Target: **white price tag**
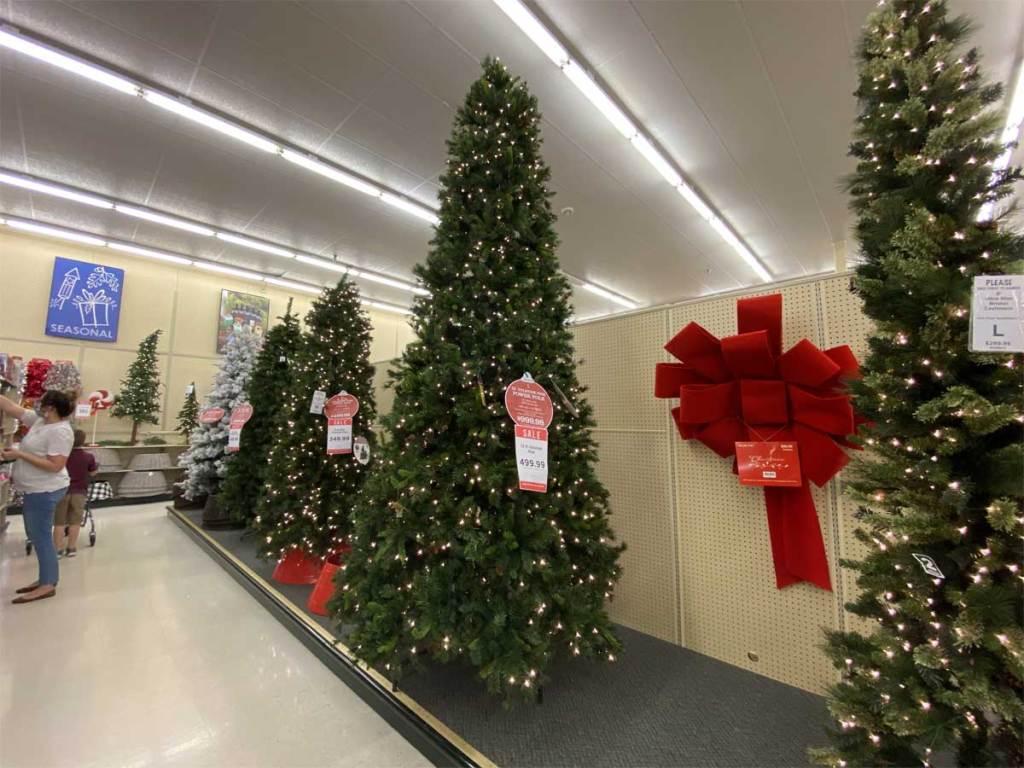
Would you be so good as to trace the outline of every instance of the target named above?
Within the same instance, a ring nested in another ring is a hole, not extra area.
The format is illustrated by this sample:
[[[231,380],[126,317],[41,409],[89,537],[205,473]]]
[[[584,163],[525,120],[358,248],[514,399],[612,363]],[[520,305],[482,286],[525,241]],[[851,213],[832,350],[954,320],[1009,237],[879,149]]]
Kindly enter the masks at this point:
[[[75,411],[75,419],[86,419],[90,417],[92,411],[90,403],[77,403]]]
[[[974,278],[973,284],[970,321],[970,350],[978,352],[1024,352],[1024,275],[981,275]]]
[[[327,395],[326,397],[326,391],[316,390],[313,395],[310,408],[310,413],[318,415],[322,414]]]
[[[240,448],[240,435],[242,430],[241,427],[230,427],[228,434],[227,452],[237,452]]]
[[[195,388],[194,384],[189,384],[185,389],[185,395],[188,396],[192,394],[194,392]]]
[[[327,455],[352,454],[353,434],[353,418],[332,418],[328,420],[327,433]]]
[[[546,429],[538,427],[529,427],[516,425],[515,430],[515,450],[520,490],[539,492],[543,493],[547,491],[548,466],[548,433]]]

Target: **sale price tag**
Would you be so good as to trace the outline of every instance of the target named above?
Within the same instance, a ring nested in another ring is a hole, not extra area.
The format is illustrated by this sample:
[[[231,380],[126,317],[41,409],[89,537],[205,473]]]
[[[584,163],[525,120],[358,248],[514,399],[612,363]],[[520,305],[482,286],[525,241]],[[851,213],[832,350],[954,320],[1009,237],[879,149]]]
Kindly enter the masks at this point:
[[[92,404],[87,402],[85,403],[76,403],[75,418],[78,419],[86,419],[90,417],[92,413]]]
[[[359,403],[357,398],[343,391],[325,401],[323,412],[328,419],[327,432],[327,455],[349,454],[353,453],[353,419],[359,408]]]
[[[203,409],[200,413],[199,422],[206,424],[213,424],[219,422],[223,418],[225,411],[223,408],[215,407]]]
[[[246,402],[235,407],[232,411],[230,416],[228,437],[227,452],[237,452],[240,448],[240,436],[242,429],[247,421],[251,418],[253,411],[252,406]]]
[[[735,442],[735,449],[739,479],[741,485],[756,486],[787,487],[798,487],[802,485],[798,446],[796,442]]]
[[[515,448],[520,490],[530,491],[543,493],[547,491],[548,461],[548,451],[547,430],[539,427],[525,427],[517,425],[515,429]]]
[[[520,490],[544,493],[547,489],[548,467],[548,427],[553,418],[553,406],[550,398],[544,388],[533,380],[528,372],[521,379],[510,383],[505,393],[506,410],[515,423],[515,451]]]

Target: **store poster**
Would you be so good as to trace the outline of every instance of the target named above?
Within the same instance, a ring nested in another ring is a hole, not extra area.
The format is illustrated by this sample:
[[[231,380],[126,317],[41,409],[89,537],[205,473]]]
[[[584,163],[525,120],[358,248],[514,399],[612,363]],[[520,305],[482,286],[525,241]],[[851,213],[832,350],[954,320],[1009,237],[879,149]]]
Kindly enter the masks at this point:
[[[61,257],[55,257],[44,332],[48,335],[91,341],[112,343],[117,341],[119,318],[124,287],[125,273],[122,269]]]
[[[261,339],[268,328],[270,309],[269,298],[222,289],[217,331],[216,352],[222,354],[231,335],[236,332],[247,331]]]

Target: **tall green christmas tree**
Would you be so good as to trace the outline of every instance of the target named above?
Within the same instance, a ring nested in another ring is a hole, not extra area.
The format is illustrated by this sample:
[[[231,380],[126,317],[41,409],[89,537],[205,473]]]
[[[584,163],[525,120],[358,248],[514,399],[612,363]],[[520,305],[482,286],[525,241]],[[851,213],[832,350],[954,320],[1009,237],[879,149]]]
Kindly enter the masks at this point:
[[[997,142],[1002,117],[995,108],[1002,90],[982,79],[977,51],[960,49],[970,26],[963,18],[950,19],[942,0],[894,0],[871,14],[859,52],[859,116],[851,151],[858,163],[850,184],[863,260],[853,284],[875,326],[861,381],[855,384],[855,407],[872,422],[866,432],[868,455],[854,467],[850,487],[862,507],[859,537],[869,551],[861,561],[845,564],[857,570],[859,592],[849,609],[873,623],[874,632],[830,633],[827,650],[844,677],[830,692],[830,708],[838,723],[831,734],[833,748],[816,752],[818,760],[835,766],[925,766],[940,752],[955,752],[959,765],[1021,765],[1024,718],[1024,633],[1022,629],[1022,410],[1021,355],[969,352],[969,317],[974,276],[1019,272],[1022,241],[1004,222],[977,221],[982,207],[1009,194],[1018,170],[1005,170],[1004,148]]]
[[[136,358],[130,366],[125,378],[121,382],[121,389],[110,412],[115,417],[132,419],[132,427],[130,444],[134,445],[137,441],[140,423],[158,424],[159,420],[160,404],[160,384],[156,353],[156,349],[161,330],[156,330],[141,341]]]
[[[199,408],[198,400],[195,391],[195,383],[191,382],[187,390],[183,404],[177,416],[177,425],[175,431],[179,434],[187,441],[191,434],[198,424]]]
[[[577,381],[569,328],[570,290],[554,256],[557,243],[547,184],[550,174],[540,155],[540,118],[534,97],[500,62],[488,59],[456,117],[442,189],[441,219],[426,264],[416,270],[432,297],[418,301],[413,316],[419,339],[407,347],[395,373],[395,404],[385,423],[393,437],[357,505],[354,550],[340,576],[332,608],[337,620],[356,623],[348,642],[358,656],[398,679],[419,656],[444,661],[469,659],[490,691],[510,697],[534,697],[557,654],[612,659],[620,646],[604,609],[618,575],[617,554],[608,522],[607,494],[594,475],[593,415]],[[553,394],[555,416],[550,429],[548,492],[519,491],[513,428],[502,401],[507,386],[527,373]]]
[[[247,391],[247,400],[254,410],[252,416],[243,429],[238,451],[229,465],[220,491],[219,504],[236,522],[248,523],[255,517],[257,504],[263,489],[268,466],[268,458],[272,444],[274,420],[292,380],[296,353],[302,340],[298,317],[291,312],[291,301],[280,323],[270,329],[254,365]]]
[[[358,398],[359,408],[352,425],[353,437],[361,436],[373,443],[371,427],[377,418],[372,378],[374,370],[369,361],[371,324],[362,308],[357,288],[344,276],[334,288],[327,289],[315,300],[305,320],[306,330],[289,372],[290,382],[279,402],[265,477],[266,486],[251,526],[264,538],[260,548],[265,557],[280,557],[294,547],[316,557],[325,557],[345,542],[350,534],[350,510],[355,496],[372,466],[355,461],[353,454],[327,455],[328,419],[322,414],[310,412],[314,394],[319,391],[329,398],[343,391]]]

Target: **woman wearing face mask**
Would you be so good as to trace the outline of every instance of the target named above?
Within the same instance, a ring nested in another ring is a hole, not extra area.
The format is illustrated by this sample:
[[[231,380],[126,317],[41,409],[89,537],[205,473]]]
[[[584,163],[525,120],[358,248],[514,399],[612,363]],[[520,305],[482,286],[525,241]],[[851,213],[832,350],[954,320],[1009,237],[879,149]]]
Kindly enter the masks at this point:
[[[51,535],[55,508],[68,489],[69,477],[65,465],[74,443],[74,432],[67,420],[74,408],[72,401],[65,393],[48,390],[40,400],[39,414],[21,407],[10,399],[0,396],[0,410],[30,427],[17,449],[4,449],[0,454],[3,461],[14,461],[13,486],[24,494],[23,515],[27,535],[33,544],[39,566],[39,577],[36,583],[16,590],[21,596],[12,601],[17,605],[55,596],[59,575],[57,554]]]

